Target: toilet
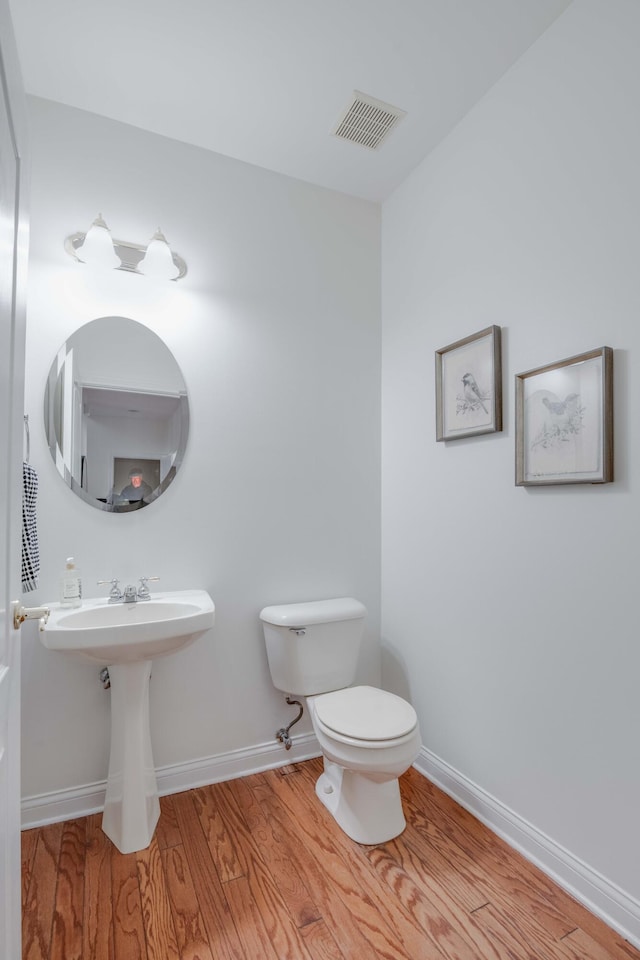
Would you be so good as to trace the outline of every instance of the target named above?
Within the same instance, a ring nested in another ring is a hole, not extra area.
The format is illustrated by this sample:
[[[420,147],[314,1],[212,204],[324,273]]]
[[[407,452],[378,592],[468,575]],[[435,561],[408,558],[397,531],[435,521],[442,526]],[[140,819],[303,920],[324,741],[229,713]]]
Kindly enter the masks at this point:
[[[397,837],[406,827],[401,801],[398,779],[417,758],[422,743],[415,709],[406,701],[391,693],[369,686],[350,686],[355,676],[366,611],[362,603],[350,597],[325,600],[265,607],[260,613],[272,680],[275,687],[288,695],[305,697],[314,730],[323,754],[324,771],[316,783],[316,794],[346,834],[360,844],[378,844]]]

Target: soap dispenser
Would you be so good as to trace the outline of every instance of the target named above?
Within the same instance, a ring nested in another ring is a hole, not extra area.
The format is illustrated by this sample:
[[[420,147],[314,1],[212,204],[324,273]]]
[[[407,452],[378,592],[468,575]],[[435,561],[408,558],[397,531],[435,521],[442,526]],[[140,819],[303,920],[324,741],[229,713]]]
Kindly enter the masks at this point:
[[[60,602],[61,606],[66,607],[77,607],[81,606],[82,600],[82,589],[80,573],[75,564],[74,557],[69,557],[66,561],[66,566],[61,577]]]

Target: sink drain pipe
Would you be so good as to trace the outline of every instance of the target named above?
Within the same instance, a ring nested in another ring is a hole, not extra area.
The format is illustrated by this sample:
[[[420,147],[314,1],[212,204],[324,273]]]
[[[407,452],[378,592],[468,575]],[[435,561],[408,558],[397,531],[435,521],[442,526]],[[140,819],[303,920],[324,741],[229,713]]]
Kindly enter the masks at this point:
[[[289,732],[292,726],[298,722],[302,718],[304,710],[301,702],[286,695],[286,702],[290,705],[297,705],[299,709],[298,715],[291,722],[288,726],[280,728],[276,733],[276,739],[280,741],[284,744],[286,750],[290,749],[292,745],[292,741]]]

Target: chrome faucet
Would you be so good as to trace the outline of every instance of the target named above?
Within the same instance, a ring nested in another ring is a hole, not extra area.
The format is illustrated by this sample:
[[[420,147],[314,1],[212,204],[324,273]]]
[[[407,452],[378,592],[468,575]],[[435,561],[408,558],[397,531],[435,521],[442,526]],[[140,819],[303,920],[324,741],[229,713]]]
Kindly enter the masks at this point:
[[[97,581],[98,585],[111,584],[108,601],[110,603],[134,603],[140,600],[142,601],[149,600],[151,596],[148,585],[148,581],[158,581],[160,577],[142,577],[138,588],[131,584],[126,586],[123,592],[119,586],[119,582],[117,578]]]
[[[119,587],[119,582],[117,578],[114,578],[109,580],[101,580],[97,581],[97,585],[111,584],[111,590],[110,588],[108,603],[117,603],[123,601],[123,595]]]
[[[157,577],[141,577],[140,580],[140,585],[137,592],[137,600],[149,600],[151,596],[148,585],[148,581],[157,581],[161,578]]]

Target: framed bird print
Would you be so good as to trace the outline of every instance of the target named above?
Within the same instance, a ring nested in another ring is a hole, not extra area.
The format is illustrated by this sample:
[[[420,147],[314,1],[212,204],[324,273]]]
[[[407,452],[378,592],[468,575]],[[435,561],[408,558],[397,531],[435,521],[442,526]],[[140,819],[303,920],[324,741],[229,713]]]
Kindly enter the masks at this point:
[[[445,441],[502,431],[502,380],[501,357],[501,328],[494,325],[436,351],[436,441]]]
[[[609,347],[604,347],[516,375],[516,486],[576,483],[605,483],[613,481],[613,350]]]

